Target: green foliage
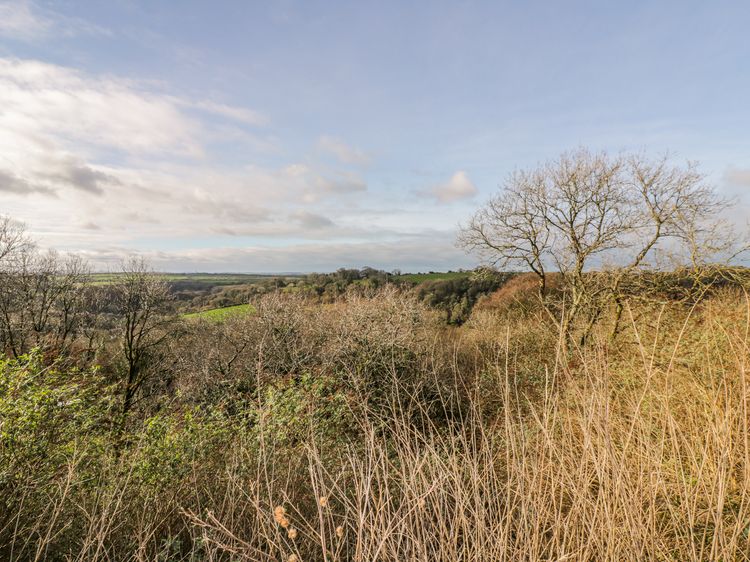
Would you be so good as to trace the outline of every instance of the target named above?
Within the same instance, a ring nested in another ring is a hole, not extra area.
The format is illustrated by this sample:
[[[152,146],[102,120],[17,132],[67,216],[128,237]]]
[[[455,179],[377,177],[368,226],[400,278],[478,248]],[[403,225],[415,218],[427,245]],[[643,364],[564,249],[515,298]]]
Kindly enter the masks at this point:
[[[97,494],[97,475],[112,458],[109,434],[114,392],[101,384],[101,376],[94,370],[59,369],[54,366],[44,366],[37,351],[16,360],[0,360],[0,559],[6,556],[10,532],[33,540],[40,531],[37,527],[55,529],[55,540],[63,545],[81,532],[75,521],[76,504],[70,498],[72,492]],[[48,560],[56,558],[49,552]],[[18,559],[26,559],[19,552]]]
[[[323,274],[319,273],[310,274],[295,285],[286,288],[286,292],[302,292],[308,295],[317,297],[324,302],[333,302],[349,290],[369,291],[385,286],[393,281],[393,275],[387,272],[369,267],[365,267],[361,269],[341,268],[335,272]]]
[[[510,273],[503,273],[486,270],[478,273],[473,272],[422,281],[415,290],[418,298],[430,306],[442,311],[445,315],[446,322],[450,324],[461,324],[468,319],[479,297],[494,292],[505,284],[514,275]]]
[[[63,461],[73,454],[82,439],[107,427],[112,404],[112,393],[102,387],[95,371],[59,371],[54,367],[44,367],[37,352],[15,360],[0,360],[0,487],[31,475],[38,477],[54,473]]]
[[[262,391],[259,409],[252,412],[251,417],[255,430],[264,432],[279,446],[293,446],[307,442],[311,435],[322,444],[334,444],[338,442],[344,442],[354,426],[351,411],[348,405],[348,398],[341,386],[340,381],[331,377],[315,377],[309,374],[304,374],[298,377],[292,377],[268,386]]]
[[[190,475],[196,464],[211,463],[212,453],[221,454],[216,450],[224,448],[233,433],[230,420],[218,412],[212,411],[205,412],[195,409],[185,413],[173,412],[160,413],[145,420],[139,434],[135,436],[137,443],[131,454],[133,461],[133,479],[153,492],[162,491],[177,482],[181,482]]]

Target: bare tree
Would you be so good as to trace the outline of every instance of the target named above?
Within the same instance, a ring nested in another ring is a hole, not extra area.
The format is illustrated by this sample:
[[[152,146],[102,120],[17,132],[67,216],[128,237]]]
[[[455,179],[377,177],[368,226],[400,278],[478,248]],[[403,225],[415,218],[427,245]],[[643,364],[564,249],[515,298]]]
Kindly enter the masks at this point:
[[[569,335],[574,322],[586,311],[582,339],[586,336],[600,316],[603,302],[614,302],[618,310],[616,324],[622,309],[621,288],[625,277],[647,267],[657,267],[657,253],[669,251],[673,256],[677,247],[693,244],[690,254],[695,264],[707,262],[719,247],[700,240],[700,234],[716,233],[719,213],[728,205],[706,183],[694,164],[689,163],[684,167],[673,166],[667,157],[650,160],[639,154],[614,157],[581,149],[531,170],[518,171],[512,174],[501,192],[480,208],[459,235],[459,242],[466,250],[478,252],[492,266],[529,268],[539,278],[539,293],[548,311],[559,321],[564,332]],[[566,295],[563,306],[552,302],[548,293],[549,271],[559,272]],[[724,238],[721,248],[727,250]]]
[[[160,345],[165,341],[169,334],[167,327],[169,319],[166,315],[169,298],[168,286],[164,279],[153,272],[144,259],[133,257],[123,262],[121,274],[111,288],[115,311],[121,323],[121,349],[124,359],[122,416],[124,422],[133,406],[137,396],[153,367],[153,359]]]
[[[22,225],[3,218],[0,222],[0,279],[0,343],[5,351],[17,357],[35,347],[46,350],[55,349],[59,351],[70,342],[76,334],[76,328],[85,304],[80,296],[86,283],[87,266],[81,258],[73,256],[62,257],[54,251],[42,252],[29,240]]]
[[[72,340],[82,333],[86,322],[91,316],[95,309],[88,300],[91,294],[90,267],[86,260],[77,255],[71,255],[66,257],[58,271],[57,282],[60,288],[56,303],[56,312],[57,316],[55,340],[55,345],[61,349],[66,348]]]
[[[0,216],[0,342],[3,351],[15,354],[19,352],[16,344],[12,327],[16,319],[15,312],[18,306],[18,297],[16,291],[16,276],[20,263],[32,246],[23,224],[6,216]]]
[[[0,272],[10,268],[14,267],[17,257],[27,251],[33,244],[27,234],[26,229],[24,224],[9,217],[5,216],[0,216]]]

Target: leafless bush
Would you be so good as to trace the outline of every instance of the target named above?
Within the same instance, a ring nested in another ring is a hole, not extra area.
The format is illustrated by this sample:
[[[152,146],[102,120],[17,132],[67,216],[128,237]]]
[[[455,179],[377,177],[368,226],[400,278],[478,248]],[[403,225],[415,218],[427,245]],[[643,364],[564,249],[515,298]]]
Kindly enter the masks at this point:
[[[252,390],[258,382],[309,373],[335,375],[364,392],[369,385],[386,386],[396,379],[416,378],[427,360],[434,359],[430,348],[434,345],[438,323],[436,315],[414,298],[391,287],[385,287],[368,296],[352,293],[331,304],[321,305],[303,295],[279,293],[268,294],[254,302],[255,313],[244,317],[236,317],[220,323],[207,321],[190,323],[188,337],[178,344],[177,352],[186,375],[179,382],[197,391],[202,386],[237,384]]]

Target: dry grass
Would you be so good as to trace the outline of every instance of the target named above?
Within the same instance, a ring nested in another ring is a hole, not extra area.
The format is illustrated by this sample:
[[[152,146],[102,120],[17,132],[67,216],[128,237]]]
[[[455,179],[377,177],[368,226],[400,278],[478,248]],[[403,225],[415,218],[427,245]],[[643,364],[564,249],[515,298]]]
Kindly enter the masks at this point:
[[[85,506],[87,525],[70,560],[147,560],[151,559],[308,561],[671,560],[750,560],[750,448],[748,375],[750,308],[743,294],[727,292],[690,311],[679,307],[630,311],[629,325],[615,348],[604,334],[572,358],[556,356],[555,335],[545,334],[533,358],[517,356],[533,348],[515,345],[513,332],[479,318],[446,338],[440,351],[426,344],[440,370],[461,352],[478,357],[475,376],[468,378],[474,388],[459,388],[474,398],[460,419],[438,424],[427,414],[415,425],[421,406],[411,387],[392,379],[390,407],[378,411],[356,408],[357,440],[322,441],[311,417],[307,437],[291,446],[277,439],[278,426],[260,415],[253,437],[237,433],[215,467],[194,466],[192,474],[154,499],[131,492],[130,471],[121,469],[96,503]],[[356,323],[370,321],[356,342],[340,343],[336,358],[349,356],[357,345],[372,353],[382,348],[371,343],[375,309],[360,301],[340,324],[356,332]],[[63,486],[31,543],[23,552],[42,552],[61,524],[57,504],[71,495]],[[527,374],[535,363],[539,384],[533,399],[526,399],[517,365]],[[400,332],[392,332],[388,345],[409,346]],[[332,332],[330,341],[315,344],[325,351],[345,334]]]
[[[489,429],[474,410],[455,431],[416,431],[409,422],[394,414],[386,433],[363,421],[363,446],[346,452],[343,462],[332,471],[321,461],[312,436],[298,465],[307,465],[308,480],[294,483],[303,490],[251,480],[229,479],[227,495],[249,506],[250,517],[239,519],[208,510],[202,514],[187,512],[188,518],[214,550],[253,560],[735,560],[750,558],[748,534],[750,524],[747,359],[748,308],[735,306],[736,293],[687,316],[664,311],[630,327],[631,346],[612,353],[602,343],[582,353],[576,373],[560,368],[548,372],[545,397],[523,414],[508,407]],[[516,388],[501,364],[494,371],[507,405],[517,403]],[[283,506],[299,533],[292,541],[271,517],[274,505]]]

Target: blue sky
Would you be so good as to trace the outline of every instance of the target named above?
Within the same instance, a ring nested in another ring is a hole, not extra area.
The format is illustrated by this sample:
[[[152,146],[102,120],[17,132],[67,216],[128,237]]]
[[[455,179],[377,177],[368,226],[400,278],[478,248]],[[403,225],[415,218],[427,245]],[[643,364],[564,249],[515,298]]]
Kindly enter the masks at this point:
[[[696,160],[720,192],[740,198],[730,218],[741,222],[748,213],[746,192],[750,189],[750,2],[305,2],[0,1],[0,212],[22,219],[44,246],[82,253],[103,269],[133,251],[149,256],[157,268],[178,271],[320,271],[359,266],[421,270],[472,267],[478,261],[454,246],[456,227],[497,190],[512,169],[530,166],[580,146],[612,151],[637,150],[656,155],[669,150],[677,160]]]

